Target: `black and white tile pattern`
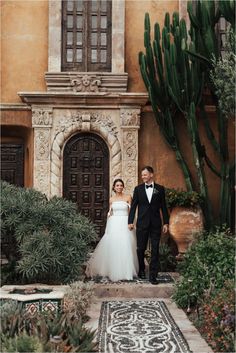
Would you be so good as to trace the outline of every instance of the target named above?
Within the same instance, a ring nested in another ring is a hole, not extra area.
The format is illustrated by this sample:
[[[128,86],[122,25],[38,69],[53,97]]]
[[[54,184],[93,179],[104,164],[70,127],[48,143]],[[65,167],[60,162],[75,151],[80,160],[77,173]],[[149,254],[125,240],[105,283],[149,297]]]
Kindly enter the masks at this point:
[[[163,301],[158,301],[149,300],[145,301],[106,301],[102,303],[99,325],[98,333],[99,353],[163,353],[191,353],[186,341]]]
[[[112,282],[108,277],[101,277],[97,276],[90,280],[94,281],[95,283],[108,284],[113,283],[120,284],[124,283],[129,284],[136,284],[149,283],[149,281],[147,277],[146,279],[134,278],[135,279],[129,281],[127,280],[121,280],[116,282]],[[161,273],[163,274],[158,274],[158,276],[157,278],[159,283],[170,283],[175,281],[169,273]]]

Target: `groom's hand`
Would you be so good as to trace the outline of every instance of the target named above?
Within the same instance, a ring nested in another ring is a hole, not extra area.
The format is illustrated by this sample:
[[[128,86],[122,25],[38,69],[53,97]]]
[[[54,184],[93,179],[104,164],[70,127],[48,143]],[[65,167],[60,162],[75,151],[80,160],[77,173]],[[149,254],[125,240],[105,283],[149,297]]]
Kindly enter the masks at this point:
[[[167,233],[169,229],[169,225],[168,224],[164,224],[163,227],[163,233],[166,234]]]
[[[128,224],[128,227],[130,231],[134,229],[134,224]]]

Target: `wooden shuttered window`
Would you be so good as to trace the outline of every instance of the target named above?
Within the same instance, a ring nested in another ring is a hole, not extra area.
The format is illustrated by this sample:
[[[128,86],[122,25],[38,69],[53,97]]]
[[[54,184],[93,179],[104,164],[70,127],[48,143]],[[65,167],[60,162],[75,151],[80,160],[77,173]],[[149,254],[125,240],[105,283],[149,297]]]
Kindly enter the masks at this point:
[[[62,6],[63,15],[62,18],[62,71],[81,71],[85,72],[102,71],[111,71],[111,13],[112,5],[111,0],[62,0]]]

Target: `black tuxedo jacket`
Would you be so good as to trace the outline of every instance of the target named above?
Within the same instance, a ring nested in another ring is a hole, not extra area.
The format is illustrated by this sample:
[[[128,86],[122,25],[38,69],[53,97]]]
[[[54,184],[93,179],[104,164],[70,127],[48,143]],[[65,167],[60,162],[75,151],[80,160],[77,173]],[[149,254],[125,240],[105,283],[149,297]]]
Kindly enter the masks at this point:
[[[137,229],[146,229],[151,226],[154,228],[161,228],[162,224],[160,213],[161,209],[163,221],[164,225],[169,223],[169,217],[165,199],[165,191],[164,187],[158,184],[154,183],[154,188],[150,204],[147,196],[145,188],[145,183],[137,186],[134,190],[133,198],[129,215],[128,220],[128,224],[133,224],[136,210],[137,206],[138,208]]]

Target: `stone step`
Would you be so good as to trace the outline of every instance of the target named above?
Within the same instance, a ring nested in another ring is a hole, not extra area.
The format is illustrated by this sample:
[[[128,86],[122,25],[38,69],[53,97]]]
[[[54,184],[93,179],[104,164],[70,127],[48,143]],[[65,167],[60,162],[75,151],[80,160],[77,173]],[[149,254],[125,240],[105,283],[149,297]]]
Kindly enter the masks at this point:
[[[162,272],[164,273],[159,273],[158,278],[159,282],[158,285],[153,285],[147,280],[141,280],[137,279],[133,281],[128,281],[112,282],[108,280],[95,282],[93,287],[94,291],[94,295],[98,298],[109,297],[107,298],[113,297],[122,298],[120,297],[129,298],[170,298],[174,291],[174,285],[175,281],[179,278],[179,274],[174,272],[170,272],[166,273]]]
[[[122,284],[115,284],[110,283],[104,284],[100,283],[96,283],[93,288],[94,290],[94,295],[98,298],[110,297],[123,298],[121,297],[128,298],[170,298],[174,291],[174,283],[160,283],[157,285],[152,285],[151,283],[133,284],[122,283]]]

